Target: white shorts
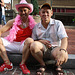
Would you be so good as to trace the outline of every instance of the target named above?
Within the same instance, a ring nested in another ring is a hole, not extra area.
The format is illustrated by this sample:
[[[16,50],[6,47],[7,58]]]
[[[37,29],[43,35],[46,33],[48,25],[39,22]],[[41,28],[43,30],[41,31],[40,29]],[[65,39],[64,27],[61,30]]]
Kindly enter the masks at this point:
[[[4,47],[5,45],[6,51],[13,53],[22,53],[23,48],[25,40],[21,45],[21,42],[12,42],[12,43],[9,41],[3,38],[1,38],[3,42]]]

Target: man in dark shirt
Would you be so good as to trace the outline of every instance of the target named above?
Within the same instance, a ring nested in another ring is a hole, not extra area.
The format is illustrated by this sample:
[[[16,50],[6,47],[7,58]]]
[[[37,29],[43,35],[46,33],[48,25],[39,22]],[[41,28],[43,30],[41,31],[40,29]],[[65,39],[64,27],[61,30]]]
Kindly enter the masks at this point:
[[[0,25],[1,23],[2,14],[2,10],[1,6],[4,6],[4,0],[0,0]]]

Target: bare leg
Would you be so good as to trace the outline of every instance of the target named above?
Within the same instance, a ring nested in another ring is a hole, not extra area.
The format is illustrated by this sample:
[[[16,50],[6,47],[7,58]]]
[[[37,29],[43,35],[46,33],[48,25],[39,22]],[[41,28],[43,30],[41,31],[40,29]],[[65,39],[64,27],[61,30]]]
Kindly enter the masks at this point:
[[[31,44],[30,49],[31,53],[35,59],[39,62],[41,66],[45,66],[45,64],[43,60],[43,47],[42,43],[41,43],[37,41],[35,41],[35,42]],[[44,73],[45,69],[44,67],[40,67],[37,71],[37,75],[42,75]],[[41,71],[41,72],[40,73],[40,71]]]
[[[57,47],[53,49],[51,53],[52,53],[52,57],[53,56],[56,61],[57,59],[57,63],[56,66],[62,65],[64,62],[66,63],[68,59],[68,53],[62,50],[63,51],[60,51],[60,47]]]
[[[43,60],[43,46],[40,42],[34,41],[36,42],[32,43],[30,49],[31,53],[36,60],[42,65],[46,65],[45,64]]]
[[[67,52],[63,51],[61,53],[60,48],[61,47],[57,47],[52,50],[52,54],[55,60],[57,60],[56,67],[57,65],[56,72],[57,70],[57,75],[64,75],[64,73],[61,68],[60,65],[62,65],[65,61],[66,63],[68,59],[68,55]]]
[[[24,64],[26,61],[30,53],[30,45],[33,41],[33,39],[31,38],[27,38],[25,41],[22,54],[22,59],[21,64]]]
[[[9,65],[10,63],[10,62],[7,55],[5,47],[3,45],[1,38],[0,39],[0,55],[5,63]]]

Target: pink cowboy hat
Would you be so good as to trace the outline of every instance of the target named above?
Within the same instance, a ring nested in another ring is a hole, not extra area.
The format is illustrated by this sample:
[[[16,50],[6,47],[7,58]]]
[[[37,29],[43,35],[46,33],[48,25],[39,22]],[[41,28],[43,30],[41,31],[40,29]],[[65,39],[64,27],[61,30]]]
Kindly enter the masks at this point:
[[[21,0],[20,3],[15,5],[15,6],[18,12],[18,9],[21,7],[28,7],[30,9],[30,13],[32,13],[33,9],[33,5],[29,3],[26,2],[26,0]]]

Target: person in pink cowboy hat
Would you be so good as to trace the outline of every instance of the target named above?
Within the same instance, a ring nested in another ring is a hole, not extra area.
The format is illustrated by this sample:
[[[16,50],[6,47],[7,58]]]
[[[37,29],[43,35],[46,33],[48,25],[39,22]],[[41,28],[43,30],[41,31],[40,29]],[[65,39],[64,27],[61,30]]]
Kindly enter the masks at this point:
[[[34,41],[32,40],[31,40],[28,42],[27,40],[32,38],[28,38],[31,37],[32,31],[32,30],[34,27],[36,23],[33,18],[33,17],[29,15],[29,14],[33,12],[33,5],[29,3],[28,4],[25,0],[21,0],[20,3],[15,5],[16,8],[19,14],[13,19],[8,21],[6,25],[3,26],[0,30],[0,55],[2,58],[4,62],[3,65],[0,66],[0,72],[2,72],[6,70],[12,70],[13,69],[13,65],[10,61],[7,55],[7,52],[16,53],[22,53],[23,54],[22,58],[22,62],[20,63],[20,67],[23,73],[26,74],[30,74],[30,72],[27,68],[24,62],[25,62],[24,57],[25,53],[26,55],[25,50],[27,49],[28,51],[29,45],[28,47],[27,42],[30,43]],[[10,29],[10,31],[9,35],[3,38],[2,36],[1,38],[1,34],[7,31],[8,30]]]

